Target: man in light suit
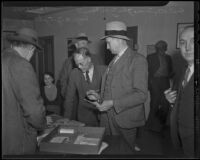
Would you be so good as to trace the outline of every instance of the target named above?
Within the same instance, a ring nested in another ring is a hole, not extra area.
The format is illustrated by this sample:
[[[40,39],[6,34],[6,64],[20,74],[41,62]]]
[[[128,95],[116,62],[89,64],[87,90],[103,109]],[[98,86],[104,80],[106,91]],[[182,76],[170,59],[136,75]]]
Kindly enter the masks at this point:
[[[73,69],[70,75],[69,82],[67,88],[67,92],[65,97],[64,110],[64,117],[71,119],[71,115],[73,112],[73,102],[76,95],[76,91],[78,94],[78,101],[77,116],[77,120],[84,123],[88,126],[99,126],[98,111],[94,106],[88,103],[84,100],[86,96],[86,92],[89,90],[100,90],[100,87],[103,73],[105,72],[106,66],[100,65],[94,65],[91,58],[91,54],[87,48],[79,48],[73,53],[73,57],[76,64],[78,68]]]
[[[127,46],[127,42],[129,39],[126,35],[127,31],[127,27],[123,22],[117,21],[113,21],[106,24],[105,37],[101,38],[106,40],[107,47],[112,53],[116,55],[110,63],[102,79],[101,94],[102,102],[91,102],[98,108],[101,113],[100,125],[106,127],[106,133],[110,135],[118,135],[122,136],[127,144],[130,148],[132,152],[140,149],[136,147],[135,141],[137,128],[145,124],[145,117],[144,104],[147,98],[148,88],[147,89],[148,77],[148,71],[147,62],[144,56],[137,53]],[[97,95],[95,91],[93,95]]]
[[[178,88],[169,88],[169,89],[165,91],[165,95],[166,99],[170,102],[172,107],[172,111],[170,117],[171,136],[174,146],[179,149],[182,149],[184,153],[187,157],[194,157],[194,119],[195,121],[194,114],[194,27],[192,26],[188,26],[190,27],[187,27],[182,31],[180,35],[179,42],[181,54],[188,64],[183,70],[182,73],[182,77],[180,80]],[[198,107],[200,106],[195,106]]]
[[[40,49],[38,44],[38,40],[37,33],[33,30],[29,28],[21,28],[15,35],[7,37],[11,44],[11,48],[6,49],[2,54],[2,119],[2,151],[3,155],[16,155],[33,154],[36,152],[37,144],[37,131],[42,129],[46,126],[45,109],[42,98],[41,97],[37,78],[32,66],[29,61],[33,55],[36,48]]]

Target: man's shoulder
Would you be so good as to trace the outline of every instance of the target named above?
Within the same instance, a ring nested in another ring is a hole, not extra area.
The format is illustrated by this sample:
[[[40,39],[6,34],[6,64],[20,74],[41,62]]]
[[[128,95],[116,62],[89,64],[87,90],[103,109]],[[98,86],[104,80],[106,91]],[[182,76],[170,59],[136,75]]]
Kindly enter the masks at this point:
[[[27,65],[25,64],[29,64],[29,60],[28,62],[25,58],[22,57],[12,49],[8,49],[6,50],[2,53],[3,57],[2,57],[4,62],[7,61],[7,63],[11,63],[11,66],[14,67],[15,67],[15,65],[23,64]]]
[[[157,56],[157,54],[156,53],[152,53],[148,55],[147,54],[147,58],[153,58]]]

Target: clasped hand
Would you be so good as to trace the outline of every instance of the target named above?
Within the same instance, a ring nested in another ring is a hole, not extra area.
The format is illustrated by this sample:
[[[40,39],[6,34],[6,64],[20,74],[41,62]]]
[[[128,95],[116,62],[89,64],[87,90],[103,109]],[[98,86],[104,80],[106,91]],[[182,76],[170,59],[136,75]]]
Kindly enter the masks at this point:
[[[173,103],[175,102],[177,94],[177,91],[172,91],[170,87],[169,89],[164,92],[165,96],[165,97],[169,102],[170,103],[174,104]]]
[[[106,100],[101,103],[100,104],[100,99],[101,99],[99,94],[94,90],[90,90],[86,92],[86,95],[88,99],[92,100],[93,101],[86,100],[87,102],[92,104],[95,105],[98,110],[102,112],[105,111],[109,110],[113,105],[113,101],[111,100]]]

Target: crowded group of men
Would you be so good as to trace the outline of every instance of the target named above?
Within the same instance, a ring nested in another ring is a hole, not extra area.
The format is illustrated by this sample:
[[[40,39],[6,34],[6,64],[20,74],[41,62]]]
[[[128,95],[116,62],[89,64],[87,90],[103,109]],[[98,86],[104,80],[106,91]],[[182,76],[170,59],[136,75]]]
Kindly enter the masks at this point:
[[[163,123],[166,123],[166,118],[170,109],[170,119],[171,135],[174,146],[183,150],[186,157],[195,157],[194,138],[195,119],[194,114],[194,26],[186,27],[181,33],[179,38],[180,49],[182,57],[186,60],[188,65],[182,72],[182,77],[178,83],[177,87],[170,86],[170,80],[173,75],[172,63],[170,56],[165,53],[167,49],[167,43],[162,40],[156,43],[156,53],[146,57],[136,51],[132,50],[127,43],[130,39],[127,35],[127,28],[126,24],[120,21],[111,21],[106,24],[105,35],[101,40],[105,40],[107,48],[111,53],[115,55],[108,66],[98,64],[96,60],[95,55],[90,52],[89,45],[90,41],[85,33],[79,34],[74,43],[76,48],[72,56],[66,59],[61,70],[58,80],[59,85],[61,88],[61,94],[63,101],[62,105],[63,109],[61,115],[66,118],[73,119],[82,122],[88,126],[100,127],[105,127],[105,134],[110,135],[120,135],[133,152],[142,150],[136,143],[137,128],[146,125],[151,130],[160,130]],[[15,35],[7,37],[12,46],[2,52],[2,101],[2,150],[4,155],[15,155],[34,154],[37,149],[37,131],[45,129],[46,123],[46,113],[37,79],[34,70],[29,62],[36,49],[41,49],[38,43],[37,33],[33,29],[25,28],[21,28]],[[148,96],[148,89],[151,97],[149,118],[145,120],[145,109],[144,105]],[[163,109],[163,114],[157,116],[159,110]]]

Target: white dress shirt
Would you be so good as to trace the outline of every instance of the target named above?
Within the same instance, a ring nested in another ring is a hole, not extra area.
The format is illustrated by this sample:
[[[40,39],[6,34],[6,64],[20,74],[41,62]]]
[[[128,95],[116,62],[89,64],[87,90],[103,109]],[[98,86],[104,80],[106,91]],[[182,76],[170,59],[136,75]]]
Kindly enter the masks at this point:
[[[194,72],[194,65],[193,63],[190,67],[189,65],[190,71],[187,79],[187,83],[189,81],[192,76]]]

